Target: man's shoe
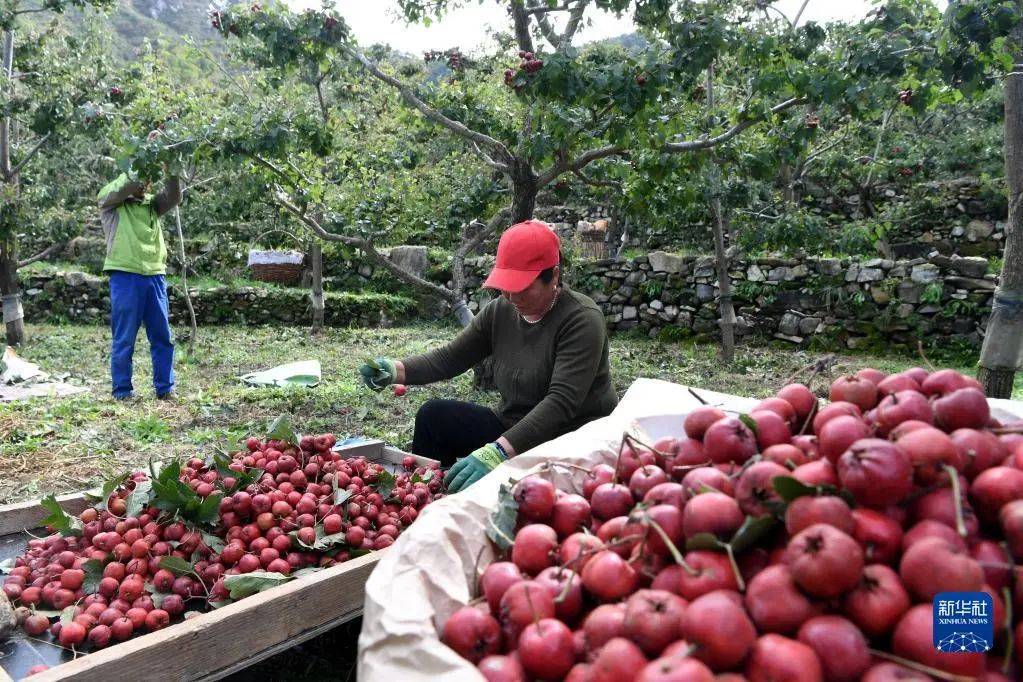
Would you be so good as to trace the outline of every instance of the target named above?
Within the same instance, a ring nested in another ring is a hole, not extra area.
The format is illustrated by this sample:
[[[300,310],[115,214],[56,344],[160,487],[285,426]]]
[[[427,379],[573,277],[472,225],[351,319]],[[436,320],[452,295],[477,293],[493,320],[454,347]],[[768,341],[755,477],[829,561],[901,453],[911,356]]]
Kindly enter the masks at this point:
[[[173,402],[177,400],[177,396],[176,391],[172,390],[166,393],[160,394],[156,396],[158,400],[167,401]]]
[[[133,392],[128,393],[120,395],[113,395],[113,399],[119,401],[128,401],[133,400],[138,396]]]

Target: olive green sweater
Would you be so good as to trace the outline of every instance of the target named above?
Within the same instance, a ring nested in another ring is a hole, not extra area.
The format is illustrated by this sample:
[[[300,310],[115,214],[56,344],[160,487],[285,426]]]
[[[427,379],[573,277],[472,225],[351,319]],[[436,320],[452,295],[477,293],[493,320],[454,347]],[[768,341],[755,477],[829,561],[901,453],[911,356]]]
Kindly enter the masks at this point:
[[[604,318],[598,306],[585,295],[563,288],[553,309],[536,324],[527,323],[503,296],[489,303],[458,336],[446,345],[430,352],[404,361],[407,383],[414,385],[449,379],[468,370],[489,356],[493,358],[494,376],[501,398],[497,413],[507,430],[504,435],[519,454],[611,412],[618,402],[611,384],[608,355],[608,341]]]

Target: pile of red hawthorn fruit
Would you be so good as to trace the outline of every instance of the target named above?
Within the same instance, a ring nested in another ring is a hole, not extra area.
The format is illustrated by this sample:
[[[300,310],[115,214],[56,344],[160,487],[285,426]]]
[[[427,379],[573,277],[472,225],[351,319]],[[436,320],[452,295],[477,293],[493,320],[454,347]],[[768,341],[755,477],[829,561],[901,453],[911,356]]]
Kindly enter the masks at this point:
[[[345,459],[333,450],[334,435],[304,436],[298,447],[276,440],[247,439],[245,449],[232,455],[229,466],[220,468],[194,457],[181,466],[179,480],[204,500],[217,495],[216,519],[204,527],[183,521],[176,513],[164,510],[158,496],[149,498],[136,515],[127,515],[132,495],[149,476],[140,472],[131,475],[104,503],[81,512],[75,530],[30,540],[26,553],[18,558],[2,586],[24,631],[34,637],[50,633],[61,646],[99,649],[141,633],[161,629],[187,613],[230,600],[225,578],[239,574],[279,573],[286,576],[299,569],[331,566],[370,550],[386,549],[426,504],[441,496],[439,472],[418,466],[415,457],[406,456],[389,492],[380,493],[379,481],[388,475],[382,466],[360,457]],[[173,571],[160,565],[168,556],[183,560],[175,562]],[[87,580],[90,560],[98,574]],[[252,482],[242,487],[240,478],[247,473]],[[55,623],[53,610],[64,611]],[[329,544],[317,542],[330,535]]]
[[[565,679],[574,681],[835,680],[1018,679],[1023,661],[1023,576],[1012,563],[1023,558],[1023,438],[1021,424],[1001,424],[993,418],[978,382],[951,370],[914,369],[891,375],[868,369],[833,381],[826,406],[803,384],[789,384],[745,415],[730,415],[712,406],[701,406],[684,417],[685,438],[665,438],[648,447],[626,438],[615,466],[600,464],[587,473],[582,491],[557,490],[543,471],[519,481],[512,490],[518,517],[509,556],[486,567],[478,580],[479,600],[454,612],[442,626],[442,641],[476,666],[488,680]],[[932,599],[945,591],[986,591],[993,598],[996,641],[988,653],[940,653],[932,643]]]

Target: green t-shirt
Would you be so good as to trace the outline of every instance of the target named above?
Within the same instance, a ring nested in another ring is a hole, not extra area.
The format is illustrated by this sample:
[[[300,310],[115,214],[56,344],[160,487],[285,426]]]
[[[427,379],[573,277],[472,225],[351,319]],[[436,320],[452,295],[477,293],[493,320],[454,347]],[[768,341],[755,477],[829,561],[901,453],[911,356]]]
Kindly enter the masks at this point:
[[[101,189],[97,196],[107,244],[107,252],[103,270],[115,270],[147,275],[165,274],[167,253],[159,218],[182,200],[178,178],[171,178],[161,193],[153,197],[135,198],[141,187],[138,183],[130,182],[127,175],[123,174]]]

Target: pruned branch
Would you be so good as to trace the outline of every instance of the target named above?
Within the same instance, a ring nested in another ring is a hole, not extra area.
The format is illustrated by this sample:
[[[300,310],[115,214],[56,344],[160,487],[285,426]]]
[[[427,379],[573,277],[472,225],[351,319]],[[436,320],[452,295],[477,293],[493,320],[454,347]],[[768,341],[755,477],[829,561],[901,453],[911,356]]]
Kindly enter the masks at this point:
[[[8,177],[13,177],[19,174],[20,172],[34,156],[38,153],[45,142],[51,137],[51,133],[47,133],[41,138],[40,138],[32,148],[11,170]]]
[[[295,216],[317,236],[326,241],[342,243],[360,249],[399,280],[426,291],[452,304],[457,302],[452,291],[421,278],[402,268],[379,252],[367,238],[346,235],[330,232],[321,226],[319,222],[300,209],[283,192],[277,191],[274,199],[284,208]]]
[[[397,90],[406,102],[421,112],[424,116],[454,133],[477,144],[492,149],[502,162],[508,163],[512,160],[512,155],[505,145],[499,141],[483,133],[471,129],[462,123],[449,118],[445,116],[418,97],[409,86],[381,70],[377,65],[362,54],[348,47],[342,48],[360,63],[373,76]]]
[[[682,142],[666,143],[662,149],[667,152],[688,152],[709,149],[729,141],[747,129],[765,120],[768,116],[759,116],[752,118],[744,119],[720,135]],[[792,98],[772,107],[769,112],[770,115],[780,113],[792,107],[807,103],[807,98]]]
[[[61,242],[51,245],[42,251],[31,257],[18,262],[18,268],[23,268],[33,263],[43,260],[56,253],[64,249],[67,243]]]
[[[626,150],[622,147],[617,145],[612,145],[589,150],[570,160],[566,159],[559,159],[548,169],[539,175],[537,181],[537,188],[542,188],[551,182],[561,174],[567,172],[573,172],[580,170],[593,161],[612,156],[616,156],[624,154]]]

